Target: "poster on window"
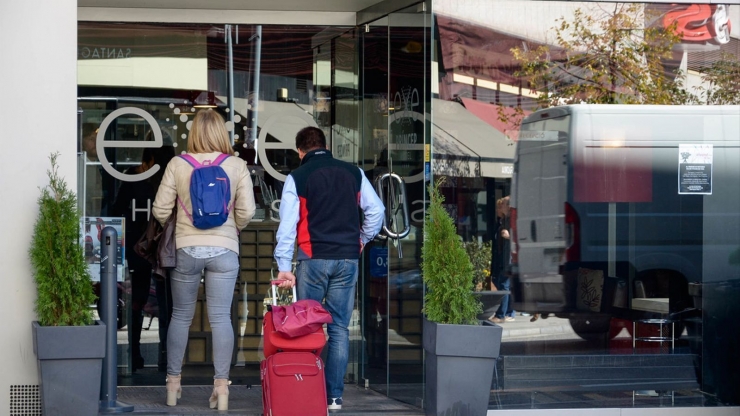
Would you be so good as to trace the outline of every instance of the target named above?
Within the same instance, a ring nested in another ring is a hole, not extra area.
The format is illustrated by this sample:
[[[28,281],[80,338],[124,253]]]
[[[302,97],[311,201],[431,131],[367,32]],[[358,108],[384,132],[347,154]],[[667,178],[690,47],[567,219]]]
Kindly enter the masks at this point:
[[[125,253],[124,241],[125,221],[123,217],[83,217],[81,223],[81,243],[83,246],[85,259],[93,282],[100,282],[101,242],[101,237],[103,229],[108,226],[113,227],[117,233],[117,254],[116,258],[117,270],[117,279],[119,282],[123,281],[123,261]]]
[[[712,189],[713,144],[679,144],[679,150],[678,154],[679,158],[679,194],[691,194],[712,195]]]

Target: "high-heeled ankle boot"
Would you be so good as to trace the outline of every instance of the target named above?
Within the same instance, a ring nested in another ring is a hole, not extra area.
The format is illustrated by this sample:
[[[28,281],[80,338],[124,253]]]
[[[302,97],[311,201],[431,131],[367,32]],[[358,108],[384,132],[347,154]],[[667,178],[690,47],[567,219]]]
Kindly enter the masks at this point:
[[[226,379],[214,379],[214,387],[213,392],[209,400],[210,408],[213,409],[217,407],[217,410],[228,410],[228,401],[229,391],[228,386],[232,383]]]
[[[172,375],[168,374],[166,380],[166,389],[167,393],[166,400],[166,404],[169,406],[177,406],[177,400],[181,398],[181,375]]]

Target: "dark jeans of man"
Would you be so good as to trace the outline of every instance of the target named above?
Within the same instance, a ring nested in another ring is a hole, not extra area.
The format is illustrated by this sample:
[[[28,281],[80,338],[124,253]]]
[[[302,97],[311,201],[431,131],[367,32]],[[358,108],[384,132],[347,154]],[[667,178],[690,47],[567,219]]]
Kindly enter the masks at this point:
[[[338,398],[342,397],[344,386],[344,378],[349,357],[349,325],[354,307],[355,290],[358,274],[358,260],[333,260],[312,259],[300,261],[296,269],[297,289],[297,295],[299,299],[312,299],[324,303],[324,307],[331,314],[333,322],[327,325],[328,339],[328,351],[325,370],[328,398]]]

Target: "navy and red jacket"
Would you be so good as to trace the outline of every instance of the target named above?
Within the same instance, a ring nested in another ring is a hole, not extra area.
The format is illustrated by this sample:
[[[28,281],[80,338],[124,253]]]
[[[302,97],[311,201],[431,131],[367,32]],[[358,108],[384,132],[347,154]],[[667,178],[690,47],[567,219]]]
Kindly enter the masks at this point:
[[[284,185],[280,205],[280,224],[277,234],[277,245],[275,251],[275,257],[280,271],[291,271],[294,241],[298,242],[298,260],[313,259],[355,259],[359,258],[362,247],[378,233],[382,224],[385,208],[360,168],[351,164],[334,158],[328,149],[316,149],[307,153],[302,160],[301,165],[288,176]]]

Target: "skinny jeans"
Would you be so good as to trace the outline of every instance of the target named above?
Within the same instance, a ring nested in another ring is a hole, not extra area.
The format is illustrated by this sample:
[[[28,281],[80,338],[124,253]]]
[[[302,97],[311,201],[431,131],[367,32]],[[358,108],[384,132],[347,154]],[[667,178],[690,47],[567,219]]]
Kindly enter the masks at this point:
[[[177,265],[170,276],[173,307],[167,335],[167,373],[171,375],[181,375],[183,360],[188,340],[189,331],[195,310],[202,273],[205,270],[205,287],[207,312],[212,334],[214,373],[214,379],[228,379],[234,348],[234,331],[231,319],[231,309],[236,279],[239,272],[239,262],[237,253],[230,251],[215,257],[201,259],[192,257],[182,249],[177,249]]]

